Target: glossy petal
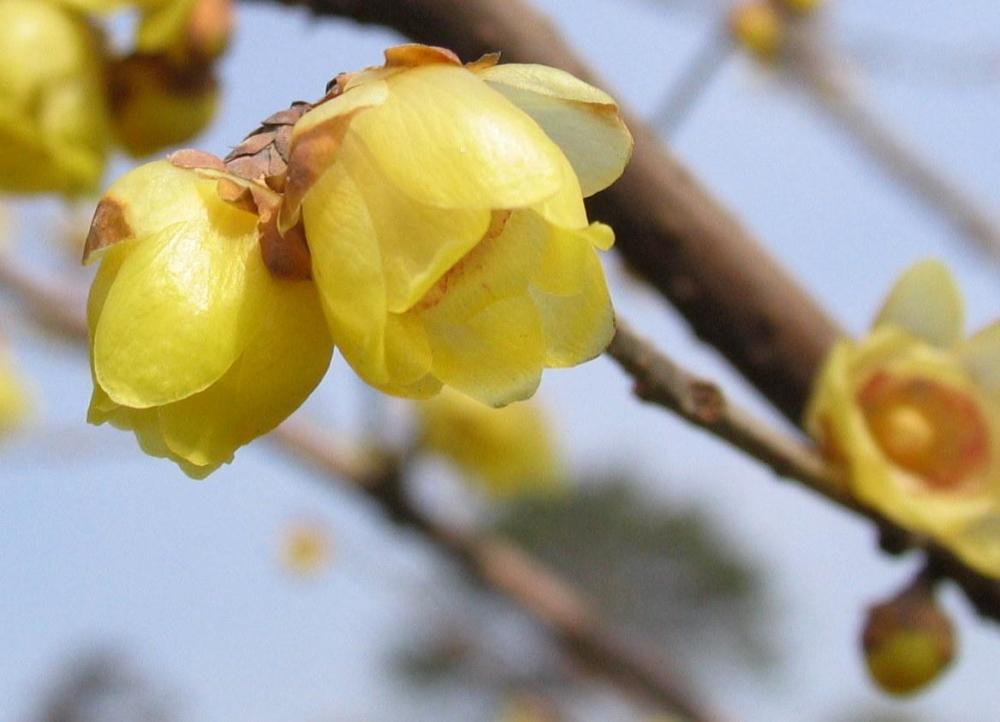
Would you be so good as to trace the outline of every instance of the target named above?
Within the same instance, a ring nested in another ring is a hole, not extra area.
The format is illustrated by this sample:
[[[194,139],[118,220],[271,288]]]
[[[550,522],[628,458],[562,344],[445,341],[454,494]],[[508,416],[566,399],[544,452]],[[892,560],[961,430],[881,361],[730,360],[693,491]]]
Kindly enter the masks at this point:
[[[617,104],[605,93],[561,70],[539,65],[515,64],[501,64],[483,70],[479,73],[490,85],[533,118],[560,147],[572,165],[585,197],[607,187],[621,175],[631,155],[633,143],[631,136],[620,117]]]
[[[484,403],[497,407],[532,396],[539,385],[545,354],[545,345],[538,312],[533,301],[526,295],[499,300],[469,318],[456,323],[445,314],[431,314],[426,317],[426,324],[434,360],[434,374],[444,383]]]
[[[486,209],[455,209],[447,212],[416,202],[398,190],[376,167],[366,151],[348,140],[341,155],[342,162],[350,171],[365,200],[381,253],[388,308],[391,312],[401,313],[412,307],[438,279],[482,238],[490,223],[490,211]]]
[[[135,408],[157,406],[183,399],[208,387],[230,368],[248,341],[242,316],[247,257],[257,252],[252,215],[233,210],[227,212],[247,216],[246,235],[237,238],[219,234],[215,227],[191,222],[174,224],[136,244],[124,261],[110,289],[94,333],[94,370],[98,382],[115,402]]]
[[[585,248],[581,261],[583,268],[579,274],[582,278],[578,294],[570,296],[551,295],[533,288],[532,296],[539,310],[545,341],[545,365],[549,367],[571,367],[596,357],[605,351],[614,334],[614,314],[601,265],[596,253],[588,244]]]
[[[352,127],[372,153],[381,168],[407,195],[425,204],[443,208],[519,208],[531,205],[557,193],[563,181],[559,149],[535,122],[468,70],[448,65],[429,65],[398,73],[388,78],[389,97],[383,105],[356,118]]]
[[[596,223],[582,230],[568,230],[557,227],[549,227],[549,236],[544,253],[532,277],[532,284],[545,293],[557,296],[575,296],[592,280],[592,260],[595,248],[606,250],[605,244],[609,241],[613,242],[613,232],[603,224]]]
[[[245,294],[253,300],[251,339],[238,359],[222,377],[203,392],[158,409],[164,440],[172,452],[195,466],[204,467],[229,462],[238,448],[273,429],[299,407],[318,384],[328,368],[333,347],[325,326],[322,310],[314,286],[308,282],[290,282],[273,279],[255,256],[251,264],[260,267],[248,272]]]
[[[914,264],[898,280],[877,317],[875,326],[892,325],[902,328],[934,345],[945,348],[957,342],[961,337],[964,321],[963,303],[960,292],[951,273],[942,262],[929,260]]]

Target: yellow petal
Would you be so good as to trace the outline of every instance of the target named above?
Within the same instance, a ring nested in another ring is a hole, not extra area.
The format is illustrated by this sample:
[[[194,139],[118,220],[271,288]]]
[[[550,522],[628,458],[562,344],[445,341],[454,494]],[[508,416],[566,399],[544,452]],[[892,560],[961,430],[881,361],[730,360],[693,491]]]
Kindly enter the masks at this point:
[[[609,95],[561,70],[540,65],[520,64],[500,64],[480,71],[480,75],[494,88],[533,118],[560,147],[571,163],[585,196],[589,196],[607,187],[621,175],[631,155],[633,144],[631,136],[621,119],[617,104]]]
[[[388,310],[399,314],[412,307],[438,279],[482,238],[490,223],[490,211],[486,209],[458,209],[444,210],[416,202],[402,193],[377,169],[368,153],[355,142],[347,140],[340,158],[362,191],[380,248],[385,282]]]
[[[231,461],[236,450],[256,438],[271,431],[301,405],[318,384],[327,370],[333,349],[315,287],[308,281],[284,281],[273,278],[256,255],[252,260],[253,270],[248,275],[246,293],[253,299],[251,339],[239,358],[221,378],[204,391],[159,409],[160,424],[167,445],[173,453],[195,466],[214,466]]]
[[[1000,403],[1000,321],[997,321],[979,332],[960,345],[958,351],[960,357],[965,367],[980,386],[993,396],[995,401]]]
[[[545,341],[545,365],[549,367],[571,367],[596,357],[605,351],[614,334],[614,315],[602,268],[596,253],[588,244],[584,251],[582,281],[578,294],[573,296],[556,296],[534,289],[532,295],[539,310]]]
[[[443,208],[523,208],[553,195],[561,186],[560,150],[534,121],[466,69],[448,65],[428,65],[393,74],[387,81],[390,96],[383,105],[354,119],[351,130],[362,139],[382,169],[404,193],[423,203]]]
[[[136,48],[143,53],[150,54],[160,53],[182,43],[185,29],[196,0],[160,0],[154,3],[146,2],[147,7],[140,20],[136,35]]]
[[[312,256],[313,277],[318,288],[333,339],[345,358],[362,378],[374,385],[389,383],[390,378],[385,358],[385,331],[387,320],[386,294],[378,241],[362,192],[343,164],[337,163],[319,178],[303,205],[303,219]]]
[[[574,296],[580,293],[592,278],[592,267],[591,262],[594,256],[594,248],[602,248],[607,242],[609,237],[613,243],[613,232],[606,225],[595,223],[583,230],[569,230],[553,226],[549,228],[549,236],[544,253],[532,277],[532,283],[538,289],[548,294],[559,296]]]
[[[469,318],[458,320],[440,312],[425,315],[425,320],[434,360],[434,374],[446,384],[484,403],[497,407],[532,396],[540,381],[545,349],[538,312],[533,301],[528,296],[514,296],[494,303]]]
[[[242,315],[246,266],[249,254],[258,254],[253,216],[230,208],[227,213],[246,215],[245,236],[221,235],[213,224],[177,223],[135,244],[115,278],[93,333],[94,373],[100,385],[116,403],[138,408],[162,405],[193,395],[216,381],[235,362],[247,340]]]
[[[963,304],[960,292],[947,266],[937,260],[927,260],[913,265],[899,279],[890,293],[875,321],[875,326],[892,325],[899,327],[932,344],[946,348],[957,342],[962,335],[964,320]]]

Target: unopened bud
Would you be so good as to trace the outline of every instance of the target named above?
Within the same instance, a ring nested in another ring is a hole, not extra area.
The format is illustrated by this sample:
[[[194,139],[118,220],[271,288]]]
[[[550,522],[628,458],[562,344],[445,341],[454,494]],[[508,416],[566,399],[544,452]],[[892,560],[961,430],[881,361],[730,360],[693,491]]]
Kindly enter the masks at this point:
[[[955,635],[951,621],[935,602],[932,591],[926,584],[919,582],[890,600],[870,608],[862,637],[862,645],[870,675],[883,690],[893,695],[906,695],[918,691],[936,679],[950,665],[955,653]]]
[[[784,37],[783,21],[778,11],[768,2],[762,0],[753,2],[745,2],[737,5],[732,9],[729,20],[730,32],[734,41],[757,58],[763,60],[773,60],[780,52]]]

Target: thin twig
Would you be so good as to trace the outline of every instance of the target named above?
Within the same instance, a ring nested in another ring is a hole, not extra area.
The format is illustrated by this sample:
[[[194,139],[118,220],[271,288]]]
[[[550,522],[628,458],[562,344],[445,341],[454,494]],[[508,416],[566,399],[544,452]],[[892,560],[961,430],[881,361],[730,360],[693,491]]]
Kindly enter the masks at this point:
[[[959,585],[983,617],[1000,621],[1000,582],[971,569],[946,548],[895,523],[852,497],[837,474],[817,453],[796,438],[783,434],[749,412],[730,402],[718,386],[687,371],[629,328],[628,324],[618,321],[616,334],[607,351],[635,381],[635,392],[638,397],[666,408],[759,460],[781,477],[795,481],[842,507],[870,519],[877,525],[884,549],[897,552],[916,547],[927,555],[929,567],[936,576],[951,579]]]
[[[818,107],[856,142],[886,174],[909,190],[919,200],[942,216],[961,236],[972,241],[994,261],[1000,260],[1000,220],[966,190],[940,170],[905,139],[900,132],[877,114],[851,81],[847,71],[848,61],[836,53],[824,39],[821,26],[813,19],[805,16],[788,20],[792,30],[785,57],[779,68],[786,76],[805,91]]]
[[[304,419],[290,419],[268,436],[300,460],[322,471],[326,479],[346,481],[376,503],[389,518],[420,533],[426,540],[458,562],[484,586],[510,600],[548,630],[582,665],[651,705],[680,714],[692,722],[721,722],[721,717],[712,712],[679,681],[662,655],[641,651],[604,626],[597,612],[579,591],[513,544],[495,537],[478,536],[430,517],[408,501],[402,481],[403,467],[398,460],[349,446]],[[56,285],[44,282],[14,265],[10,258],[0,258],[0,286],[14,292],[22,301],[24,310],[43,326],[81,343],[88,337],[83,305],[58,292]]]
[[[709,32],[649,118],[649,123],[666,138],[672,138],[687,119],[714,79],[732,54],[733,45],[729,37],[728,28],[724,23],[722,31],[714,24]]]

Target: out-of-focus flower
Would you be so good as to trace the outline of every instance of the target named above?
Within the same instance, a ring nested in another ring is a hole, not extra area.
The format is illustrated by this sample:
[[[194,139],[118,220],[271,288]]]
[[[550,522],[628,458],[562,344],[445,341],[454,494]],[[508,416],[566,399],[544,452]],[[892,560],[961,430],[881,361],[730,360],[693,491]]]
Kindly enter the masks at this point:
[[[188,152],[132,170],[111,186],[99,204],[87,242],[86,259],[100,257],[101,265],[91,290],[88,311],[94,391],[88,420],[133,430],[146,453],[172,459],[191,477],[202,477],[231,460],[236,449],[275,427],[302,403],[324,375],[332,355],[332,346],[314,285],[310,281],[277,277],[261,257],[269,234],[275,233],[276,195],[265,187],[227,174],[220,160],[204,154]]]
[[[294,574],[305,577],[314,575],[324,568],[331,558],[331,546],[328,532],[324,526],[312,521],[308,522],[297,522],[287,529],[282,539],[281,558],[283,567]]]
[[[760,60],[769,61],[775,59],[781,49],[785,34],[784,22],[776,8],[767,0],[754,0],[750,2],[741,2],[732,8],[729,20],[730,34],[735,42]]]
[[[447,458],[469,475],[481,481],[483,487],[493,497],[502,498],[552,492],[560,488],[560,466],[547,423],[537,406],[530,402],[513,404],[501,409],[494,409],[464,395],[447,389],[436,397],[418,403],[421,421],[422,443],[426,448]]]
[[[177,68],[164,56],[134,54],[111,63],[110,70],[112,120],[117,138],[127,152],[136,157],[145,157],[164,148],[180,145],[198,134],[211,122],[217,109],[218,87],[214,73],[207,67]]]
[[[612,229],[587,220],[582,198],[608,186],[622,173],[633,143],[610,96],[561,71],[537,65],[497,65],[493,56],[464,67],[450,51],[409,44],[386,51],[386,65],[340,77],[330,97],[297,121],[292,142],[283,228],[303,219],[314,272],[333,337],[349,363],[368,383],[391,394],[419,398],[433,395],[445,384],[496,407],[533,395],[544,367],[573,366],[601,354],[613,334],[613,313],[597,251],[613,244]]]
[[[824,4],[824,0],[781,0],[782,5],[792,11],[799,14],[806,15],[816,11]]]
[[[23,383],[4,352],[0,348],[0,435],[7,434],[21,425],[29,411],[30,403]]]
[[[206,63],[219,57],[227,47],[234,22],[233,0],[146,0],[140,4],[144,7],[137,34],[136,48],[139,53],[168,56],[176,65],[188,65],[193,62]]]
[[[74,196],[96,189],[103,173],[110,134],[105,101],[103,40],[98,31],[78,13],[45,0],[5,0],[0,8],[0,190],[22,193],[56,192]]]
[[[979,571],[1000,578],[1000,321],[964,339],[962,298],[946,266],[929,260],[914,266],[903,275],[889,296],[869,335],[860,340],[842,340],[835,345],[817,378],[806,416],[807,427],[830,459],[845,469],[852,492],[857,498],[905,526],[934,537]]]
[[[883,690],[895,695],[906,695],[918,691],[936,679],[948,668],[955,654],[955,634],[950,620],[936,604],[931,591],[920,584],[888,601],[874,606],[869,610],[862,636],[862,645],[867,667],[872,678]]]

